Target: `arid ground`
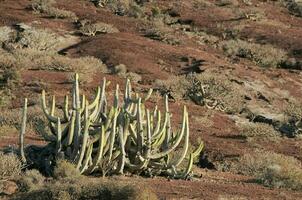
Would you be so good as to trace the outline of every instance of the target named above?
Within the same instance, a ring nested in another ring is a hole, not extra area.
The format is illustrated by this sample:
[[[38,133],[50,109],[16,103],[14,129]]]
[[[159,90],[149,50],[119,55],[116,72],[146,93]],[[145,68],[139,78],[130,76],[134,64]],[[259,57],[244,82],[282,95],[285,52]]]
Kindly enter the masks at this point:
[[[117,177],[109,178],[120,182],[147,185],[161,199],[302,199],[302,142],[301,137],[302,99],[302,3],[297,0],[267,0],[197,0],[109,1],[100,6],[96,5],[98,1],[80,0],[58,0],[50,5],[60,10],[71,11],[67,13],[55,13],[47,8],[34,7],[33,2],[44,3],[48,0],[0,0],[0,108],[0,147],[4,149],[17,147],[22,104],[25,97],[29,99],[29,122],[41,113],[39,95],[44,88],[48,95],[56,95],[59,102],[63,102],[63,97],[71,88],[71,78],[74,72],[79,72],[82,90],[92,97],[96,87],[100,85],[104,76],[111,81],[108,92],[113,93],[115,83],[123,85],[126,77],[130,78],[136,91],[144,94],[151,86],[155,91],[149,105],[162,105],[163,94],[168,94],[172,118],[173,129],[179,128],[182,106],[187,105],[189,114],[191,146],[197,146],[197,137],[204,141],[205,147],[194,167],[195,177],[190,180],[169,180],[164,177],[151,178],[135,176]],[[25,137],[25,144],[45,144],[42,138],[30,124]],[[21,193],[18,189],[11,189],[15,192],[3,192],[0,198],[9,199]],[[201,86],[205,86],[205,93],[201,90]]]

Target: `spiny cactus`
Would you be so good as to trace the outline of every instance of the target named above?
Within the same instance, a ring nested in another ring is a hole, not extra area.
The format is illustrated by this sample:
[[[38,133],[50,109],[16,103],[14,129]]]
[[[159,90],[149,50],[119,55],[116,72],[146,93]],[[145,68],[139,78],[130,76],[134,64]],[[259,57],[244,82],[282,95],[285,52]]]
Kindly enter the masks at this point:
[[[123,97],[121,101],[119,85],[116,85],[112,106],[108,105],[106,94],[106,88],[107,82],[105,77],[101,86],[97,88],[95,97],[90,104],[85,95],[80,95],[79,84],[79,78],[76,73],[73,84],[71,100],[71,105],[69,105],[69,96],[65,96],[63,111],[63,115],[59,116],[56,112],[56,99],[53,95],[50,107],[48,109],[45,92],[46,91],[42,91],[41,99],[43,112],[48,120],[49,129],[51,130],[51,135],[44,134],[45,140],[49,141],[48,149],[50,148],[55,159],[59,158],[63,158],[71,162],[75,163],[77,169],[83,174],[90,174],[96,172],[104,175],[131,173],[148,175],[152,176],[157,175],[163,175],[175,178],[187,178],[192,171],[193,159],[199,155],[203,148],[203,143],[201,142],[198,148],[193,152],[189,154],[189,159],[187,167],[182,170],[178,169],[179,165],[183,162],[188,153],[189,143],[189,128],[188,113],[185,106],[183,110],[182,123],[181,131],[175,132],[172,131],[170,122],[171,114],[169,110],[167,95],[165,98],[165,106],[164,117],[156,105],[152,111],[145,107],[145,102],[149,99],[152,93],[152,88],[145,96],[140,97],[137,93],[133,94],[130,82],[131,81],[127,80]],[[178,158],[171,159],[171,154],[179,145],[184,140],[182,151]]]

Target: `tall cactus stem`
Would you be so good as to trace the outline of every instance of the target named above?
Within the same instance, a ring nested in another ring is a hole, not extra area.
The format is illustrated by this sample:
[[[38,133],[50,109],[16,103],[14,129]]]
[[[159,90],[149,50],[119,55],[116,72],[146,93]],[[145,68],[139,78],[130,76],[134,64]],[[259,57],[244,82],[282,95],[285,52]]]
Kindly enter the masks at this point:
[[[22,115],[22,122],[20,134],[19,140],[20,144],[18,145],[20,145],[19,149],[20,147],[20,151],[21,161],[24,163],[26,163],[26,159],[24,151],[24,137],[26,130],[27,113],[27,103],[28,101],[26,97],[24,100],[24,105]]]

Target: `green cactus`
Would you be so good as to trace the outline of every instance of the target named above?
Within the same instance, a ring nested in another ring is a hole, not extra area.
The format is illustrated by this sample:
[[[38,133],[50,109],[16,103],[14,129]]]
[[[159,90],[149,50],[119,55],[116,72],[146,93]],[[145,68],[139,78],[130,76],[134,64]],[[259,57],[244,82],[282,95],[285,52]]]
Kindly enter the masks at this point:
[[[128,173],[158,175],[167,175],[173,178],[187,178],[192,171],[193,159],[198,156],[204,147],[202,142],[194,152],[189,154],[189,161],[187,166],[184,170],[177,169],[188,154],[189,140],[189,124],[187,108],[183,108],[182,125],[180,132],[172,132],[171,123],[171,114],[169,110],[168,99],[166,95],[164,101],[165,107],[164,118],[157,106],[152,110],[146,108],[145,102],[149,99],[152,93],[151,88],[145,96],[140,97],[137,93],[133,94],[130,81],[127,79],[123,99],[121,102],[119,85],[116,85],[112,106],[108,106],[106,92],[107,81],[104,77],[102,87],[98,87],[94,98],[90,104],[85,95],[80,96],[79,83],[79,78],[76,73],[72,89],[71,99],[65,95],[64,103],[62,110],[63,115],[60,117],[56,111],[56,103],[54,95],[52,98],[50,109],[48,109],[45,91],[42,91],[41,99],[42,103],[42,109],[49,123],[48,124],[52,135],[47,135],[46,140],[55,147],[53,151],[55,158],[61,157],[75,163],[77,169],[83,174],[90,174],[95,172],[99,172],[104,176],[108,174],[121,174]],[[181,154],[175,159],[171,159],[170,155],[179,145],[183,141],[184,145]],[[69,99],[72,101],[69,105]]]

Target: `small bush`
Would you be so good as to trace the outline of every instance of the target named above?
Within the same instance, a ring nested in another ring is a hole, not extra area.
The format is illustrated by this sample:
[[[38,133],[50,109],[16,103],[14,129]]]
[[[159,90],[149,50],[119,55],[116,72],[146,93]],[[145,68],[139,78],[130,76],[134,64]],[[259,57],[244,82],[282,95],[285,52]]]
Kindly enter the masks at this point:
[[[181,44],[181,42],[175,35],[175,34],[172,29],[166,26],[164,22],[160,19],[159,20],[155,20],[153,21],[148,25],[146,27],[144,31],[144,36],[149,38],[155,40],[163,42],[167,44],[173,45],[177,45]]]
[[[287,1],[286,2],[286,6],[290,12],[291,13],[294,15],[299,16],[297,17],[302,17],[302,1],[298,0],[289,0]]]
[[[167,93],[175,99],[190,99],[199,105],[205,105],[206,102],[216,102],[218,110],[218,106],[225,108],[223,110],[228,113],[236,113],[241,111],[244,107],[244,95],[238,88],[235,84],[223,76],[211,74],[204,73],[199,75],[195,75],[191,74],[186,76],[173,77],[165,81],[161,81],[157,80],[155,83],[155,87],[156,87],[163,93]]]
[[[115,66],[114,65],[113,72],[114,74],[121,75],[121,76],[126,74],[127,73],[127,69],[126,65],[122,64],[120,64]]]
[[[262,67],[279,67],[287,58],[287,54],[284,50],[275,48],[271,45],[262,45],[254,43],[250,43],[242,40],[230,40],[222,42],[222,47],[225,52],[228,56],[236,56],[249,59],[258,65]]]
[[[73,183],[69,182],[60,182],[50,183],[44,186],[43,188],[23,194],[17,195],[14,199],[18,200],[25,199],[37,200],[44,199],[51,199],[70,200],[68,199],[77,200],[88,200],[92,199],[109,200],[118,200],[122,199],[129,200],[157,200],[156,196],[148,187],[144,186],[122,184],[117,181],[108,181],[97,179],[99,181],[93,181],[83,177],[83,178],[77,180]]]
[[[103,2],[102,5],[104,5],[108,7],[116,14],[121,16],[125,16],[126,15],[130,17],[141,18],[144,16],[144,12],[143,8],[136,3],[136,1],[132,0],[108,0],[107,2]]]
[[[14,34],[14,30],[11,28],[7,26],[4,26],[0,27],[0,47],[2,43],[7,41],[11,39],[12,35]]]
[[[276,138],[276,136],[280,136],[279,132],[274,129],[271,125],[263,123],[247,123],[240,126],[240,131],[243,136],[250,137],[259,137],[272,138]]]
[[[38,170],[32,169],[34,170],[29,170],[24,173],[17,181],[21,191],[30,191],[40,189],[44,184],[45,177],[43,175],[42,176]]]
[[[18,34],[17,43],[19,46],[24,47],[42,51],[46,51],[55,50],[58,45],[62,42],[64,38],[46,29],[39,29],[32,27],[28,27],[23,31]]]
[[[16,155],[10,154],[5,154],[1,152],[0,153],[0,180],[3,179],[12,178],[20,174],[21,173],[22,165],[21,161],[19,159]]]
[[[76,20],[77,18],[74,12],[56,8],[53,5],[57,2],[54,0],[32,0],[30,6],[35,12],[46,14],[48,16],[54,18],[59,18],[63,19],[67,18],[69,19]]]
[[[58,160],[54,169],[53,175],[56,179],[65,178],[75,178],[80,176],[81,175],[79,171],[79,170],[76,169],[75,165],[65,160]]]
[[[292,157],[270,152],[257,151],[252,153],[248,153],[241,157],[239,161],[235,168],[238,172],[247,175],[255,177],[257,181],[258,181],[266,186],[280,188],[289,188],[295,190],[302,190],[302,166],[300,161]]]
[[[98,34],[111,33],[116,33],[120,31],[112,25],[111,24],[107,24],[102,22],[93,23],[87,22],[80,27],[79,32],[81,34],[87,36],[94,36]]]

